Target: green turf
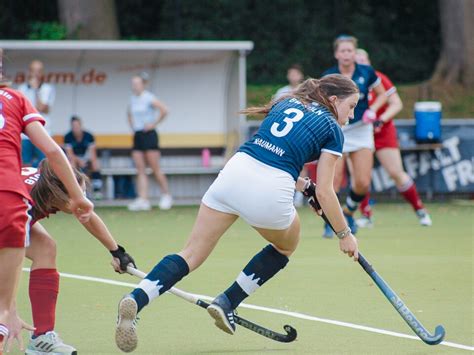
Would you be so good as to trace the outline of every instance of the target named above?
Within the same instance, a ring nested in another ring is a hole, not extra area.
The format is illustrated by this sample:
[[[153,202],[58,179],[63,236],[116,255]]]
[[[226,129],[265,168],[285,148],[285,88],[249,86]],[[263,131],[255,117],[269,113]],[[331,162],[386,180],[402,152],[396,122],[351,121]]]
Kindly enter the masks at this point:
[[[448,341],[473,346],[473,207],[450,204],[429,205],[434,222],[433,228],[421,228],[409,207],[404,204],[376,205],[376,227],[359,233],[360,248],[380,273],[431,332],[437,324],[445,325]],[[232,337],[215,328],[206,312],[172,295],[164,295],[144,311],[139,322],[139,344],[136,354],[259,354],[264,353],[287,354],[421,354],[432,353],[460,354],[468,351],[439,346],[431,348],[421,342],[259,311],[242,309],[239,314],[276,330],[288,323],[298,329],[298,340],[290,344],[275,343],[241,328]],[[323,240],[320,236],[323,223],[304,208],[300,213],[302,220],[302,241],[287,268],[250,298],[247,303],[291,311],[410,334],[410,330],[361,268],[339,252],[337,240]],[[62,278],[56,329],[64,339],[78,348],[80,354],[106,354],[119,353],[114,343],[114,330],[117,302],[129,288]],[[196,212],[196,208],[177,208],[167,212],[130,213],[123,209],[97,209],[115,236],[134,256],[140,268],[147,272],[163,255],[179,250],[191,229]],[[201,294],[216,295],[229,285],[249,259],[266,244],[251,228],[239,221],[229,230],[205,264],[198,270],[179,284],[179,288]],[[109,255],[72,217],[60,214],[43,223],[58,242],[58,268],[63,272],[133,282],[137,280],[130,275],[117,275],[111,271]],[[22,279],[18,300],[19,308],[24,318],[30,320],[27,292],[27,274]]]

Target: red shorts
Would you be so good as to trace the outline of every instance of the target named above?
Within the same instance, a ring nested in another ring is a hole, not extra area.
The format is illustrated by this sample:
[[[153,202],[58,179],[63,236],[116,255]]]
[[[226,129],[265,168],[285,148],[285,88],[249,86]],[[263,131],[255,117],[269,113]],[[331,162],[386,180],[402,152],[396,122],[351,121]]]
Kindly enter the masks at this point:
[[[376,151],[385,148],[399,148],[397,137],[397,131],[395,126],[392,120],[381,126],[381,131],[374,133],[374,137],[375,149]]]
[[[19,194],[8,191],[0,191],[0,199],[1,203],[0,210],[0,248],[23,248],[29,246],[29,234],[31,217],[28,213],[31,208],[31,205],[28,200]]]

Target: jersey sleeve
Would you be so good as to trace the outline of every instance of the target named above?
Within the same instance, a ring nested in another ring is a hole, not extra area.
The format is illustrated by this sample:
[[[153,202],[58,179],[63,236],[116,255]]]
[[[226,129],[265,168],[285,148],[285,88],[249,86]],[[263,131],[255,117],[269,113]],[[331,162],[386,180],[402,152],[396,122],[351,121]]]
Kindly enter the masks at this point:
[[[88,145],[94,145],[95,143],[95,139],[94,135],[88,132],[86,132],[87,139]]]
[[[45,121],[43,117],[41,115],[31,103],[24,95],[20,93],[19,96],[20,104],[20,108],[22,124],[23,131],[24,131],[27,125],[33,122],[40,122],[43,126],[45,125]]]
[[[341,157],[343,152],[344,136],[341,128],[335,123],[331,125],[325,144],[321,148],[321,152],[325,152]]]
[[[391,81],[385,74],[377,72],[378,77],[380,78],[383,86],[386,91],[386,93],[385,93],[387,97],[396,92],[397,91],[395,86],[394,85]]]
[[[368,66],[368,70],[367,74],[368,78],[367,79],[367,84],[369,88],[369,90],[371,90],[381,84],[381,80],[377,75],[374,69],[370,66]]]

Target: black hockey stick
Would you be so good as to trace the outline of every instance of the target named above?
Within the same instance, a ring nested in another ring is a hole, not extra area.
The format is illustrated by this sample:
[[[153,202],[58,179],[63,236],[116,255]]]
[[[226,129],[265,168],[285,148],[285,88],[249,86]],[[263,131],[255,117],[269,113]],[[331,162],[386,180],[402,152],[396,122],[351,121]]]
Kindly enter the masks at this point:
[[[297,331],[291,325],[285,325],[284,328],[286,334],[279,333],[254,323],[237,315],[234,315],[234,319],[235,323],[256,333],[275,341],[287,343],[294,341],[297,336]],[[206,309],[210,304],[200,299],[195,295],[173,287],[168,292],[185,300]],[[142,279],[147,275],[143,272],[130,266],[127,267],[127,272]]]
[[[390,287],[383,279],[373,268],[371,264],[367,261],[363,255],[359,251],[359,256],[358,261],[361,266],[369,275],[384,295],[419,338],[427,344],[432,345],[437,345],[443,341],[445,334],[445,330],[442,325],[438,325],[435,330],[435,334],[433,335],[427,331],[425,327],[421,323],[409,309],[401,299]],[[317,210],[323,210],[314,195],[309,198],[309,202],[312,207]],[[323,211],[321,216],[324,220],[333,230],[335,233],[334,229],[324,213]]]

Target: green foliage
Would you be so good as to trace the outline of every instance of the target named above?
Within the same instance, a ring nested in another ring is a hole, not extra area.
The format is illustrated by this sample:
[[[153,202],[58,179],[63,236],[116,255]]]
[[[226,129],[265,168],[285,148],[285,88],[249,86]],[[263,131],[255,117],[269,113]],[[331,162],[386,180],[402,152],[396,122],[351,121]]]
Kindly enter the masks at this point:
[[[356,35],[359,39],[360,46],[370,53],[374,67],[388,74],[394,81],[404,83],[424,81],[430,77],[440,53],[440,31],[438,1],[428,0],[361,0],[357,1],[339,0],[171,0],[148,1],[144,0],[116,0],[116,6],[121,36],[126,39],[161,40],[249,40],[254,42],[255,47],[248,57],[248,81],[255,84],[272,84],[285,82],[286,68],[293,63],[302,63],[307,76],[319,77],[324,70],[335,64],[332,48],[332,40],[341,33]],[[59,22],[57,1],[41,0],[4,0],[5,4],[0,12],[0,37],[22,39],[36,37],[55,39],[61,36],[62,31],[51,24]],[[30,23],[43,23],[39,27],[31,28]]]
[[[324,0],[222,0],[218,1],[208,0],[164,0],[151,4],[142,0],[124,0],[117,2],[121,32],[125,36],[133,34],[143,39],[178,40],[251,40],[256,44],[248,59],[248,78],[250,83],[285,83],[286,68],[293,63],[302,63],[307,76],[318,77],[326,69],[334,64],[332,42],[337,35],[343,33],[354,35],[359,38],[360,46],[368,50],[375,67],[386,72],[397,82],[408,82],[421,81],[429,78],[434,68],[440,48],[440,32],[437,1],[428,0],[412,1],[408,0],[390,1],[362,0],[355,2],[343,0],[328,1]]]
[[[27,39],[34,40],[61,40],[66,38],[67,32],[66,28],[62,25],[56,22],[33,22],[30,26],[30,32]]]

